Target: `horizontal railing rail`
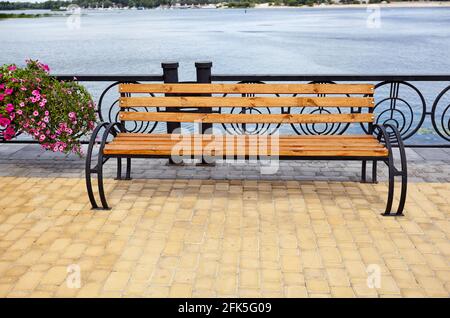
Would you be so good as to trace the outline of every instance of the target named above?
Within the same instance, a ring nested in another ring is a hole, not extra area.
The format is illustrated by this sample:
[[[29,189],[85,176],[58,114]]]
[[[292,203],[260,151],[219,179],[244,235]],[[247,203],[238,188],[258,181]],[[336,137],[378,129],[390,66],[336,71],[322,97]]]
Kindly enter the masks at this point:
[[[108,74],[102,75],[91,75],[87,74],[81,75],[61,74],[59,75],[54,75],[55,78],[62,81],[69,81],[73,80],[85,82],[125,82],[146,81],[163,81],[163,75],[106,75]]]
[[[436,75],[412,75],[408,74],[400,75],[378,74],[359,75],[349,74],[318,74],[314,75],[294,74],[256,74],[252,75],[246,74],[241,75],[237,74],[212,74],[211,77],[212,81],[275,81],[321,81],[426,81],[450,81],[450,75],[441,74],[443,75],[434,74]]]
[[[444,74],[316,74],[212,74],[212,62],[200,62],[195,64],[197,77],[193,83],[230,82],[259,83],[282,82],[310,83],[369,82],[376,85],[374,95],[376,104],[374,112],[377,116],[377,123],[390,123],[395,125],[399,130],[405,142],[406,147],[433,147],[450,148],[450,75]],[[162,64],[162,74],[130,74],[126,75],[104,74],[63,74],[53,75],[60,80],[74,80],[84,83],[95,97],[99,121],[117,122],[120,108],[118,104],[119,95],[117,86],[121,83],[139,83],[146,82],[169,83],[178,83],[178,62],[170,62]],[[346,125],[339,126],[331,125],[318,127],[309,125],[295,124],[286,127],[294,134],[340,134],[353,131]],[[158,129],[171,130],[170,123],[150,123],[136,122],[127,127],[128,131],[152,133]],[[226,131],[232,133],[249,133],[268,132],[267,127],[253,128],[243,127],[236,125],[223,125]],[[0,130],[0,143],[35,143],[35,141],[17,136],[14,140],[6,141],[2,139]],[[296,111],[302,113],[317,113],[326,112],[331,110],[318,107]],[[144,107],[148,111],[167,111],[162,107]],[[335,107],[336,113],[346,113],[346,109]],[[283,112],[290,112],[290,109],[284,109]],[[235,111],[244,111],[237,107]],[[367,130],[362,126],[357,129]]]

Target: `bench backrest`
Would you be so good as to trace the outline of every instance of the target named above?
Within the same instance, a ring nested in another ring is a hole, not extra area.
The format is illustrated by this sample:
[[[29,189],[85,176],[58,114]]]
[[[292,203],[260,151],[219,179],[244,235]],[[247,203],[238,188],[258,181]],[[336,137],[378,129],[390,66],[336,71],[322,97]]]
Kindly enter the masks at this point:
[[[337,123],[374,123],[373,111],[374,105],[374,86],[370,84],[119,84],[119,91],[121,95],[119,104],[121,108],[119,115],[120,121],[183,122],[200,122],[209,124],[220,123],[250,123],[254,124],[263,123],[294,124]],[[351,108],[351,112],[338,114],[325,112],[297,114],[292,112],[272,113],[222,113],[212,112],[213,108],[276,108],[280,109],[316,107],[325,108]],[[130,108],[136,109],[140,107],[167,107],[165,112],[126,111]],[[198,108],[201,112],[178,112],[172,108]],[[370,109],[367,113],[360,112],[361,108]],[[166,94],[169,96],[159,96],[155,94]]]

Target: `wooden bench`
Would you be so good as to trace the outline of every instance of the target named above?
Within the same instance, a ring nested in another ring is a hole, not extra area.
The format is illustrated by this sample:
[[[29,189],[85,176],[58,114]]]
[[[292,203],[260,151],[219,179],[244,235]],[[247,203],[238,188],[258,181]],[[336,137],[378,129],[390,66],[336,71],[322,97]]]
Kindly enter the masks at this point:
[[[401,137],[395,126],[375,124],[373,85],[365,84],[120,84],[119,123],[102,123],[96,127],[91,138],[86,159],[86,179],[88,195],[93,208],[98,208],[92,187],[91,175],[96,174],[98,181],[98,192],[103,210],[108,208],[103,183],[103,164],[110,158],[117,158],[118,165],[117,178],[122,180],[121,159],[127,159],[125,180],[131,178],[131,158],[173,158],[175,147],[183,158],[196,158],[208,155],[218,158],[276,157],[281,160],[354,160],[362,162],[362,182],[366,182],[366,162],[372,161],[372,182],[376,182],[377,161],[386,162],[389,171],[387,204],[383,215],[402,215],[406,197],[407,183],[406,157]],[[173,131],[181,123],[199,123],[208,127],[215,125],[271,125],[277,127],[284,125],[305,125],[311,127],[318,125],[346,125],[355,124],[364,125],[367,133],[347,135],[320,134],[314,135],[317,129],[308,129],[309,135],[285,135],[277,133],[277,129],[270,131],[271,135],[255,138],[244,130],[242,135],[229,137],[222,134],[209,134],[201,129],[197,133]],[[126,121],[143,122],[167,122],[168,133],[131,133],[126,130]],[[401,176],[401,188],[398,207],[393,213],[394,176]],[[92,168],[93,149],[98,135],[104,129],[96,165]],[[398,170],[394,163],[392,146],[399,147],[401,166]],[[158,107],[159,111],[149,112],[143,107]],[[276,147],[267,147],[266,138],[271,146],[276,143]],[[227,109],[240,110],[236,112],[224,111]],[[309,109],[319,110],[311,112],[303,111]],[[271,112],[263,113],[261,109]],[[263,148],[269,151],[262,152]]]

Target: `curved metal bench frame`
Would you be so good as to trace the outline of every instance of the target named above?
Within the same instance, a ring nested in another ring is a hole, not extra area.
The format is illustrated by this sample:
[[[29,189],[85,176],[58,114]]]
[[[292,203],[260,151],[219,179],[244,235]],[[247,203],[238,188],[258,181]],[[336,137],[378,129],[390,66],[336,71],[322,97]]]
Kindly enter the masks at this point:
[[[343,157],[331,158],[338,160],[362,160],[362,167],[361,182],[366,183],[366,162],[371,160],[373,164],[372,169],[372,179],[371,183],[377,183],[377,161],[383,161],[388,167],[388,194],[386,208],[382,216],[402,216],[406,200],[407,186],[407,163],[405,150],[402,139],[398,130],[394,125],[386,124],[381,125],[373,125],[373,131],[376,135],[378,140],[384,144],[388,150],[388,158],[347,158]],[[86,158],[86,183],[88,195],[93,209],[103,209],[107,210],[110,209],[107,202],[104,189],[103,174],[103,165],[111,158],[117,158],[117,176],[116,180],[131,180],[131,158],[147,158],[150,156],[104,156],[103,151],[108,139],[109,135],[116,136],[118,132],[125,132],[122,122],[114,123],[101,123],[94,131],[91,137]],[[401,189],[399,203],[396,211],[392,212],[396,176],[401,176]],[[96,140],[99,133],[103,127],[105,130],[102,136],[96,165],[93,169],[91,166],[94,145],[98,142]],[[98,193],[102,207],[100,208],[95,199],[92,183],[92,175],[97,174],[98,186]],[[400,170],[395,166],[392,140],[398,148],[400,156]],[[127,159],[126,174],[125,178],[122,178],[122,158]],[[314,158],[302,158],[292,157],[283,159],[301,159],[305,160],[324,159],[331,159],[322,157]]]

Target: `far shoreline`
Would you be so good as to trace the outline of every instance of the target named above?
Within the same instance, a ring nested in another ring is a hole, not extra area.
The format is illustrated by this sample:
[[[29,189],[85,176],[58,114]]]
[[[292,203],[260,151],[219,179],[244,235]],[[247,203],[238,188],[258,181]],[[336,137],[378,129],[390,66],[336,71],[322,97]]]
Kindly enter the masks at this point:
[[[441,1],[423,1],[405,2],[400,2],[381,3],[365,4],[325,4],[309,6],[270,6],[269,3],[256,4],[254,7],[246,9],[285,9],[289,8],[296,9],[334,9],[357,8],[363,8],[374,7],[376,6],[382,8],[450,8],[450,1],[443,2]]]

